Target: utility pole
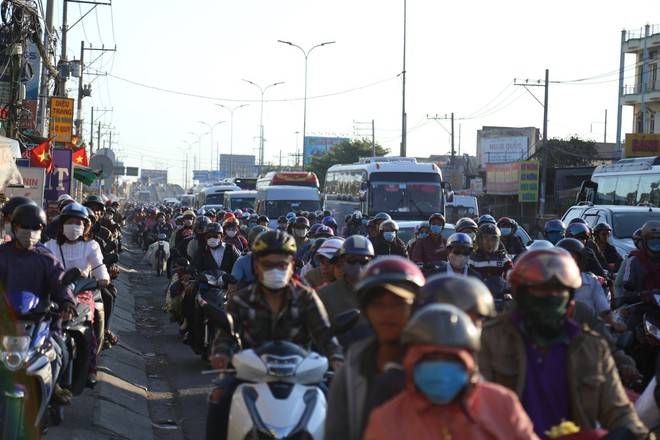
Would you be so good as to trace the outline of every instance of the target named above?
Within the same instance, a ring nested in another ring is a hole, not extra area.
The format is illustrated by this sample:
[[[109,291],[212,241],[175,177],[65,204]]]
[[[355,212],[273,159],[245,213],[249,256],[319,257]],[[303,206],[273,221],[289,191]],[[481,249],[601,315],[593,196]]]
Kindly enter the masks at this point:
[[[69,75],[68,62],[66,50],[67,46],[68,18],[67,20],[68,12],[68,0],[63,0],[63,12],[61,36],[61,52],[60,59],[58,63],[59,79],[56,87],[55,96],[66,97],[66,82]]]
[[[436,114],[435,116],[431,116],[427,115],[427,119],[431,120],[435,120],[444,130],[448,132],[450,136],[451,150],[451,165],[454,165],[455,161],[456,152],[455,147],[455,140],[454,131],[455,133],[454,125],[455,117],[453,112],[449,115],[445,114],[444,116],[440,116]],[[451,130],[448,130],[438,121],[443,120],[451,120]]]
[[[404,0],[404,9],[403,32],[403,59],[402,82],[402,128],[400,152],[400,157],[406,157],[407,151],[407,121],[405,93],[406,91],[406,37],[407,15],[407,5],[406,0]]]
[[[90,158],[93,154],[94,146],[95,145],[94,140],[94,131],[96,120],[94,117],[94,110],[93,106],[91,109],[90,126],[90,139],[89,144],[90,148],[89,152]],[[105,113],[114,111],[111,109],[101,109],[97,108],[96,111],[99,112],[103,112],[96,118],[103,116]],[[99,143],[97,147],[97,150],[101,148],[100,141],[100,121],[99,124],[98,135],[97,139]]]
[[[40,133],[45,133],[46,121],[46,110],[48,103],[48,94],[49,70],[45,68],[43,70],[42,68],[39,101],[40,101],[39,106],[37,120],[37,128]],[[48,55],[49,59],[45,60],[50,64],[50,54],[49,50],[51,42],[51,36],[53,32],[54,6],[54,0],[47,0],[46,9],[45,25],[44,32],[43,43],[45,50]]]
[[[107,49],[103,46],[100,48],[95,48],[91,47],[87,48],[84,47],[84,41],[81,41],[80,68],[78,94],[77,108],[76,129],[77,134],[82,137],[83,116],[82,103],[83,98],[91,96],[91,85],[84,86],[84,70],[85,72],[84,55],[84,51],[97,51],[106,52],[110,51],[112,52],[116,51],[116,47],[113,49]],[[88,63],[91,65],[96,59]],[[66,0],[71,1],[73,0]]]

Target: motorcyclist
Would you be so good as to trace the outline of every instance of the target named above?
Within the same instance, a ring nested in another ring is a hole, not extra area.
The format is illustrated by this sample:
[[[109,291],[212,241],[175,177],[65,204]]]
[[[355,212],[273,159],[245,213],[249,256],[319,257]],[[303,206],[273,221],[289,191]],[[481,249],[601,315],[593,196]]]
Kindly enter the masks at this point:
[[[333,231],[334,236],[340,235],[338,233],[338,225],[334,217],[330,216],[327,216],[323,218],[321,223],[326,226],[330,227]]]
[[[105,206],[102,198],[97,195],[90,195],[82,202],[83,206],[90,208],[94,213],[94,219],[89,218],[93,223],[90,231],[99,244],[102,250],[110,243],[114,240],[112,232],[101,224],[100,222],[103,217],[105,210]]]
[[[600,222],[594,227],[593,232],[594,241],[608,264],[609,265],[607,269],[615,273],[619,270],[623,259],[614,246],[608,241],[612,235],[612,227],[608,224],[604,222]]]
[[[59,226],[59,215],[54,218],[51,221],[46,227],[46,228],[42,237],[42,243],[47,239],[54,238],[56,237]],[[75,201],[69,194],[64,194],[59,196],[57,200],[58,213],[61,213],[62,210],[66,205]]]
[[[149,230],[149,234],[150,238],[152,237],[156,237],[161,234],[165,235],[168,241],[173,231],[172,225],[166,221],[164,212],[159,212],[156,217],[156,224]]]
[[[265,215],[259,215],[257,219],[257,225],[267,227],[269,227],[270,219]]]
[[[293,236],[295,240],[297,249],[302,249],[310,241],[307,237],[307,232],[310,227],[309,220],[305,217],[299,216],[295,218],[292,226],[293,232]]]
[[[342,276],[343,272],[338,263],[339,259],[339,252],[345,240],[341,237],[333,237],[325,240],[318,250],[313,258],[316,260],[318,266],[305,274],[303,278],[311,287],[318,291],[321,288],[335,281],[337,278]]]
[[[523,253],[526,249],[520,238],[516,234],[518,227],[518,223],[514,220],[508,217],[502,217],[497,221],[497,226],[500,230],[502,236],[501,241],[506,251],[510,256],[512,258]]]
[[[285,231],[287,227],[288,223],[287,217],[285,216],[282,216],[278,217],[278,224],[277,229],[279,229]]]
[[[623,297],[623,281],[626,270],[627,265],[630,260],[630,255],[628,258],[624,259],[621,264],[617,273],[617,275],[613,284],[613,294],[615,298]],[[635,247],[638,250],[643,248],[642,237],[642,231],[640,227],[633,234],[632,240]]]
[[[198,215],[195,220],[194,226],[193,227],[194,235],[190,237],[183,242],[181,246],[186,246],[186,255],[188,259],[192,261],[197,252],[197,250],[205,245],[206,241],[204,234],[206,226],[212,223],[208,217],[202,215]]]
[[[374,408],[404,389],[404,380],[399,374],[392,377],[391,370],[400,371],[400,365],[405,352],[405,347],[400,341],[401,334],[412,312],[416,297],[425,280],[419,268],[410,261],[398,256],[381,257],[369,264],[362,273],[355,289],[360,309],[373,329],[373,336],[355,342],[348,352],[345,365],[335,376],[330,389],[325,427],[325,438],[332,439],[361,440],[369,415]]]
[[[439,213],[434,213],[429,217],[430,235],[417,241],[410,259],[416,263],[421,263],[424,265],[438,261],[445,261],[448,255],[448,251],[446,248],[446,242],[441,233],[445,225],[445,220],[443,215]]]
[[[376,214],[373,218],[376,228],[379,228],[381,223],[386,220],[391,220],[391,219],[390,215],[384,212],[381,212]]]
[[[546,222],[544,226],[543,234],[546,240],[555,245],[563,238],[566,230],[566,227],[563,222],[559,219],[553,219]]]
[[[347,223],[342,230],[340,235],[345,238],[354,235],[360,235],[367,236],[366,230],[362,224],[363,215],[360,211],[356,211],[351,215],[350,215]]]
[[[191,210],[186,210],[183,214],[182,220],[183,222],[180,228],[177,228],[173,233],[170,239],[170,249],[178,249],[180,255],[185,255],[185,253],[181,252],[180,245],[181,241],[183,241],[185,231],[192,231],[195,218],[195,213]]]
[[[413,234],[406,244],[406,247],[410,256],[414,248],[414,245],[416,242],[420,237],[420,229],[422,226],[422,222],[421,222],[414,226],[413,230]],[[426,225],[426,229],[428,232],[428,225]],[[425,236],[429,234],[427,231]]]
[[[239,232],[239,225],[238,221],[234,218],[230,218],[223,221],[224,242],[231,244],[241,253],[245,253],[249,251],[249,246],[247,238],[242,236]]]
[[[378,228],[375,223],[375,219],[369,219],[366,224],[365,227],[366,232],[369,239],[371,239],[375,238],[378,234]]]
[[[505,277],[506,273],[513,267],[511,260],[504,250],[499,249],[501,232],[497,226],[489,222],[484,222],[478,229],[477,241],[479,248],[471,254],[469,265],[473,269],[479,273],[485,281],[490,277]]]
[[[408,258],[408,252],[405,243],[398,238],[399,225],[393,220],[386,220],[381,223],[379,227],[379,234],[373,241],[374,250],[376,256],[393,255],[397,255]]]
[[[252,253],[250,252],[239,257],[233,267],[231,274],[236,281],[236,282],[229,285],[228,292],[233,292],[240,288],[252,283],[257,280]],[[252,246],[257,236],[263,232],[270,230],[266,226],[257,225],[248,232],[248,238],[250,246]]]
[[[400,439],[404,438],[424,440],[443,438],[462,438],[471,439],[490,438],[537,439],[532,423],[515,394],[502,386],[493,383],[483,382],[479,374],[475,358],[480,349],[479,331],[465,313],[455,306],[447,304],[433,304],[424,307],[413,315],[402,334],[402,343],[409,345],[404,360],[407,381],[404,391],[372,412],[364,435],[365,440]]]
[[[13,234],[11,223],[13,212],[18,206],[26,204],[37,205],[31,198],[20,196],[15,196],[8,200],[1,208],[2,218],[2,229],[0,232],[0,243],[8,242],[15,238]]]
[[[566,317],[572,294],[582,283],[580,270],[570,254],[560,247],[552,249],[527,251],[519,258],[509,278],[516,304],[513,313],[505,313],[485,325],[481,337],[482,347],[479,357],[479,367],[485,378],[511,389],[517,394],[534,424],[534,430],[540,437],[547,430],[565,420],[572,421],[583,429],[594,429],[598,424],[606,429],[624,427],[631,430],[639,438],[644,438],[648,431],[639,420],[626,395],[619,377],[608,345],[598,334]]]
[[[59,305],[61,313],[61,320],[68,321],[76,314],[75,306],[76,302],[70,285],[62,285],[64,269],[51,252],[39,243],[42,232],[46,225],[46,216],[43,210],[35,204],[26,204],[18,205],[12,214],[11,229],[14,240],[0,245],[0,284],[2,292],[25,291],[31,292],[38,296],[43,304],[48,304],[52,300]],[[61,336],[61,330],[60,321],[51,323],[53,346],[58,353],[58,357],[52,363],[54,383],[59,381],[63,365],[68,361],[68,350]],[[55,394],[61,403],[69,403],[72,393],[63,391],[57,384]]]
[[[449,252],[447,261],[440,261],[432,265],[425,268],[425,274],[428,276],[438,273],[448,273],[463,276],[477,277],[480,281],[482,278],[481,274],[469,266],[470,257],[473,251],[473,242],[467,234],[463,233],[457,233],[450,236],[447,241],[447,248]]]
[[[476,241],[478,227],[474,220],[467,217],[463,217],[457,221],[456,226],[456,232],[461,232],[467,234],[471,239],[473,243]]]
[[[588,245],[590,242],[593,243],[590,239],[591,235],[591,231],[587,224],[577,222],[569,225],[566,229],[565,234],[565,238],[574,238],[580,241],[585,247],[586,258],[585,269],[595,275],[603,278],[607,276],[607,273],[601,265],[596,255]]]
[[[295,239],[282,231],[276,230],[264,232],[257,236],[252,249],[258,281],[237,291],[230,298],[225,310],[233,319],[236,332],[242,342],[242,348],[252,348],[272,340],[287,340],[309,349],[313,340],[318,351],[327,357],[333,370],[337,371],[343,363],[342,349],[332,335],[326,312],[316,293],[293,279],[294,266],[293,257],[296,251]],[[211,395],[207,420],[206,439],[211,440],[223,438],[227,435],[227,425],[233,392],[239,383],[235,376],[225,376]],[[211,362],[213,368],[223,369],[228,366],[236,345],[233,336],[217,331],[213,344]]]

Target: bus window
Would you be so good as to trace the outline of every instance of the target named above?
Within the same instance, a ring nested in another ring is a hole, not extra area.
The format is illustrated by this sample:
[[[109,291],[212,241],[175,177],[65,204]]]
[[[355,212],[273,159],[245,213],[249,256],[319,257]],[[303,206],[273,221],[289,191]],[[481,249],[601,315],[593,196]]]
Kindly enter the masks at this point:
[[[604,177],[598,177],[597,179],[593,179],[598,183],[598,189],[594,203],[595,204],[609,205],[616,204],[615,199],[617,177],[613,177],[608,178]]]
[[[616,192],[614,204],[619,205],[626,205],[633,206],[637,204],[637,190],[639,182],[639,176],[627,175],[618,176],[616,187]]]
[[[639,182],[639,188],[637,204],[647,202],[652,204],[656,206],[660,206],[660,176],[656,175],[642,175]]]

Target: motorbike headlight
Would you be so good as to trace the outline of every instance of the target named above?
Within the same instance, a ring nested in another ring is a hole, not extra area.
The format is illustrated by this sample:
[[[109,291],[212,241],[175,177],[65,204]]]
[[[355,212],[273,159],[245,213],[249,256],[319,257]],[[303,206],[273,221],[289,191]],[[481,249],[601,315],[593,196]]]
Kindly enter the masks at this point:
[[[28,356],[30,341],[30,336],[3,336],[1,347],[2,348],[1,355],[2,361],[8,370],[13,371],[19,370]]]
[[[294,375],[297,367],[303,359],[299,356],[295,355],[289,356],[278,356],[266,354],[262,356],[262,360],[267,367],[269,375],[280,377],[285,377]]]
[[[647,320],[644,320],[644,326],[647,333],[657,339],[660,340],[660,329],[653,324]]]

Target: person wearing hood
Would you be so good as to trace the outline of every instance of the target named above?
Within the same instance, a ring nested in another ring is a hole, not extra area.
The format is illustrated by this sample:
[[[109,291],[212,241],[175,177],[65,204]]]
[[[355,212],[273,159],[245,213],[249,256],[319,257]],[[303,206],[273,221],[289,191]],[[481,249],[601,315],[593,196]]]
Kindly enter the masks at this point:
[[[406,377],[405,391],[381,406],[372,411],[364,436],[365,440],[411,439],[420,440],[465,438],[474,440],[485,439],[537,439],[532,423],[515,394],[503,386],[481,381],[474,355],[480,350],[480,333],[467,314],[451,304],[431,304],[420,309],[411,318],[403,332],[401,342],[409,346],[403,361]]]
[[[374,249],[376,256],[393,255],[398,255],[408,259],[408,254],[406,244],[398,238],[399,226],[394,220],[386,220],[381,223],[379,227],[379,233],[373,241]]]
[[[418,239],[415,245],[413,252],[410,257],[413,262],[418,263],[426,264],[438,261],[446,261],[448,254],[446,247],[446,241],[442,235],[442,231],[445,225],[445,220],[443,215],[439,213],[434,213],[429,217],[430,235],[426,237]]]

